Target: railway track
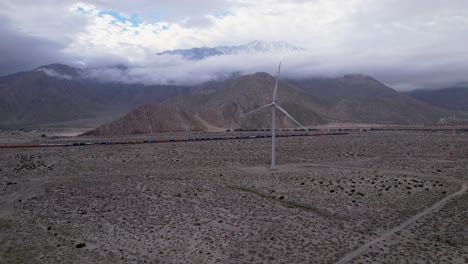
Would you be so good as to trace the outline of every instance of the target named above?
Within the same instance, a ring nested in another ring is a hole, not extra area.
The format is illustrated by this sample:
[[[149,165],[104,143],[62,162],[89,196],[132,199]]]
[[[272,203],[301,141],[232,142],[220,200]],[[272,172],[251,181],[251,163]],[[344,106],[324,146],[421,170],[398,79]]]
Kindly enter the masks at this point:
[[[244,140],[266,138],[271,138],[271,135],[254,135],[250,136],[242,136],[220,137],[191,138],[160,139],[146,140],[126,140],[108,141],[86,142],[77,142],[55,143],[27,144],[18,144],[0,145],[0,149],[15,148],[38,148],[61,147],[82,147],[86,146],[107,145],[123,145],[146,144],[155,144],[164,143],[185,142],[209,141],[220,140]],[[278,137],[282,138],[295,137],[302,137],[325,136],[330,136],[345,135],[349,133],[306,133],[304,134],[276,135]]]

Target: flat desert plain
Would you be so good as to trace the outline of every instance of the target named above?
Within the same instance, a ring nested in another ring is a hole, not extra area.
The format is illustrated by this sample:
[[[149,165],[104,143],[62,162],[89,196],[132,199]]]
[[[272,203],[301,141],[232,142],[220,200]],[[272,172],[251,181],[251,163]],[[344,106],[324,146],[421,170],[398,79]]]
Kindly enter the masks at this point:
[[[455,142],[455,159],[450,158],[451,132],[369,131],[337,136],[279,138],[277,142],[277,170],[269,170],[271,139],[180,142],[156,144],[114,145],[16,149],[0,149],[0,263],[468,263],[468,133],[458,133]],[[186,137],[202,135],[186,133],[182,134],[157,134],[141,138]],[[0,143],[8,143],[12,133],[4,132],[0,137]],[[65,139],[71,141],[102,140],[81,137]],[[13,142],[21,142],[21,135],[15,133]],[[236,133],[216,133],[221,137],[240,134]]]

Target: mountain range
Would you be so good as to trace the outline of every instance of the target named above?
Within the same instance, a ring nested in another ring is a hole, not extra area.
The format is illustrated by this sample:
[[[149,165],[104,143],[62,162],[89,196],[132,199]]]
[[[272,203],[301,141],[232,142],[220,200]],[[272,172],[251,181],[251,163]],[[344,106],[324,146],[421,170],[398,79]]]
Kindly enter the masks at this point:
[[[209,57],[218,56],[244,54],[272,53],[276,53],[295,52],[300,51],[305,49],[297,47],[287,42],[283,41],[275,41],[271,42],[263,41],[253,41],[242,45],[234,46],[200,47],[198,48],[185,49],[181,49],[161,52],[156,55],[179,55],[186,59],[191,60],[201,60]]]
[[[119,119],[90,131],[86,135],[111,135],[141,133],[151,133],[157,131],[184,131],[195,130],[212,131],[241,128],[245,129],[266,128],[271,127],[271,115],[270,111],[265,110],[245,115],[251,111],[271,102],[275,78],[267,73],[258,73],[232,78],[222,81],[214,81],[196,87],[192,93],[170,99],[158,104],[141,106]],[[302,80],[289,80],[280,82],[278,90],[278,103],[304,126],[312,126],[340,121],[363,123],[412,124],[416,123],[433,124],[437,123],[443,118],[453,114],[449,111],[428,105],[390,88],[370,77],[361,75],[349,75],[337,78],[314,78]],[[294,128],[297,126],[284,116],[279,115],[276,120],[279,128]]]
[[[414,98],[423,102],[443,108],[452,110],[463,111],[468,111],[468,85],[462,85],[441,89],[430,89],[432,90],[424,89],[420,89],[407,92],[408,95]]]
[[[40,125],[83,119],[100,120],[108,122],[124,114],[139,105],[160,102],[172,97],[190,92],[191,87],[185,87],[165,85],[155,85],[129,84],[113,82],[103,82],[88,78],[82,78],[84,70],[60,64],[53,64],[40,67],[32,71],[22,72],[6,76],[0,78],[0,127],[16,127]]]
[[[271,102],[275,79],[267,73],[257,73],[233,78],[223,81],[211,82],[198,86],[192,94],[177,97],[159,104],[141,106],[114,122],[101,126],[94,130],[87,133],[89,135],[105,135],[143,133],[150,133],[156,131],[173,131],[208,130],[212,131],[241,128],[251,129],[256,128],[269,128],[271,121],[271,113],[265,110],[251,115],[242,116],[246,113]],[[319,99],[306,94],[297,88],[281,82],[278,89],[279,102],[288,112],[296,117],[298,121],[306,125],[325,124],[326,120],[322,117],[326,112],[326,106],[321,103]],[[290,120],[283,116],[277,115],[278,127],[294,127]]]
[[[320,99],[329,105],[329,116],[338,120],[345,121],[368,123],[395,123],[400,124],[423,123],[427,124],[436,123],[445,116],[449,115],[447,111],[441,109],[422,102],[401,93],[387,86],[368,76],[354,74],[336,78],[314,78],[299,80],[289,80],[288,82],[300,88],[307,93]]]
[[[189,86],[132,84],[113,81],[105,81],[87,77],[88,69],[81,69],[59,64],[50,64],[28,71],[0,77],[0,127],[13,128],[43,126],[83,120],[99,127],[88,134],[109,134],[147,133],[169,131],[208,130],[212,131],[241,128],[249,129],[270,127],[271,118],[269,111],[261,111],[244,117],[245,113],[271,102],[272,91],[275,79],[267,73],[259,73],[244,75],[232,75],[229,79],[206,82],[202,84]],[[287,79],[280,81],[278,103],[304,125],[311,126],[333,122],[401,124],[436,124],[449,117],[466,118],[466,114],[459,111],[466,111],[466,90],[458,88],[400,93],[368,76],[360,75],[346,75],[341,77],[323,78]],[[279,127],[296,127],[282,115],[278,115],[277,120]],[[127,71],[127,67],[123,65],[116,65],[111,67],[119,71]]]

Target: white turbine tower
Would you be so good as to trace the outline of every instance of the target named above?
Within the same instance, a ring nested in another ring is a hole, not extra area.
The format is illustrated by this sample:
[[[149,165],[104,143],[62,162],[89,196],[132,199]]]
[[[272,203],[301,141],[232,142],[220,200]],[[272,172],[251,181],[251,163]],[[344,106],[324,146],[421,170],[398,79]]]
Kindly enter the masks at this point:
[[[265,108],[271,107],[272,111],[272,124],[271,128],[272,140],[271,166],[271,169],[274,169],[276,164],[276,156],[275,152],[276,142],[276,119],[275,121],[276,115],[276,109],[277,109],[283,113],[300,127],[304,129],[304,127],[296,120],[285,110],[276,103],[279,78],[280,71],[281,67],[281,62],[280,62],[277,73],[275,86],[274,88],[273,99],[272,103],[263,106],[245,114],[243,115],[248,115],[252,113],[256,112]]]

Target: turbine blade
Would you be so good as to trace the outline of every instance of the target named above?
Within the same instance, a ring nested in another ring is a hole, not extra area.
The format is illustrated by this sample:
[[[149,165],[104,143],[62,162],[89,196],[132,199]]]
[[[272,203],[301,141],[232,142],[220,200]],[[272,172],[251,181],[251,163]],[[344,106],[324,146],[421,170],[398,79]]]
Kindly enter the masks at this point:
[[[276,107],[284,114],[294,122],[300,127],[303,129],[306,129],[296,120],[285,110],[283,108],[276,104],[274,104],[274,107]]]
[[[281,61],[280,61],[277,74],[276,79],[275,88],[274,86],[273,102],[276,102],[277,95],[277,91],[279,79],[279,77],[281,66]]]
[[[266,105],[265,105],[261,107],[246,113],[242,114],[241,117],[242,117],[252,114],[261,110],[265,108],[269,107],[273,105],[273,103],[271,103]]]

